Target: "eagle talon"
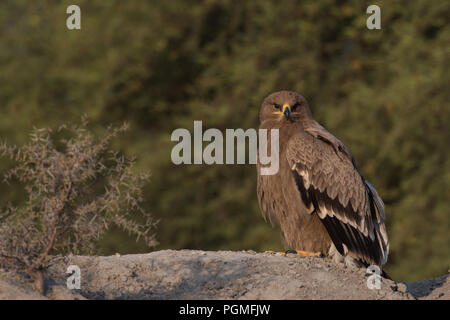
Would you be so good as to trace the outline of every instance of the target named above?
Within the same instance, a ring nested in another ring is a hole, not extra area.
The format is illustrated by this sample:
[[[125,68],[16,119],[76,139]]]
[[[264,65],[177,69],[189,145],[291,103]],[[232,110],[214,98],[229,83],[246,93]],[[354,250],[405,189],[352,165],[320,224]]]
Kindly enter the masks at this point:
[[[324,257],[324,255],[320,252],[314,252],[299,250],[292,250],[290,249],[283,252],[271,251],[271,250],[263,252],[266,254],[280,255],[287,256],[290,254],[296,254],[300,255],[304,257],[308,257],[312,256],[319,257]]]
[[[314,252],[299,250],[293,250],[291,251],[295,251],[295,253],[300,255],[304,257],[312,257],[310,256],[319,257],[323,257],[322,253],[320,252]]]

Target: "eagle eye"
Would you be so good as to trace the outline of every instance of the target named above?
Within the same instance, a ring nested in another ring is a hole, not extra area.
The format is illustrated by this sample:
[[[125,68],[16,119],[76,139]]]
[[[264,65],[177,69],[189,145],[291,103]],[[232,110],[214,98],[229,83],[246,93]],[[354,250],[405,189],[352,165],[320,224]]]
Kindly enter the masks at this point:
[[[292,107],[291,110],[294,111],[298,108],[297,107],[301,105],[301,103],[300,102],[296,102]]]
[[[281,106],[278,104],[274,103],[273,105],[275,109],[280,109],[281,111]]]

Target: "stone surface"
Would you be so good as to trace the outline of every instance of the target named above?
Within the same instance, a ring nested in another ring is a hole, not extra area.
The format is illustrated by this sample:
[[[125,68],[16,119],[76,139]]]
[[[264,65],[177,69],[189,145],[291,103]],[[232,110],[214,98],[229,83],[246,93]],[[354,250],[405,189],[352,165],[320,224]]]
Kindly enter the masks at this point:
[[[230,299],[421,299],[450,299],[450,283],[447,275],[440,278],[411,283],[397,283],[383,278],[378,290],[370,290],[367,285],[368,276],[364,269],[351,268],[324,258],[312,257],[302,257],[294,254],[286,256],[250,251],[233,252],[229,251],[208,252],[193,250],[165,250],[144,254],[101,256],[71,256],[55,258],[52,266],[46,274],[47,297],[51,299]],[[44,298],[31,290],[20,287],[4,279],[0,284],[0,299],[29,299],[27,297]],[[69,265],[79,265],[81,272],[81,290],[70,290],[66,288],[66,270]],[[14,289],[4,289],[6,284]]]

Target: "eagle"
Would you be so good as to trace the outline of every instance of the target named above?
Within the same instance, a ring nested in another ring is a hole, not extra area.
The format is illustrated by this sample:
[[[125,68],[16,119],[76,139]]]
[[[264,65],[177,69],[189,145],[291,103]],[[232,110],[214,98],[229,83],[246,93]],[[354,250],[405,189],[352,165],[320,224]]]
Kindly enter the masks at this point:
[[[335,260],[358,266],[376,265],[381,268],[387,261],[389,249],[389,241],[384,221],[385,217],[384,203],[373,186],[363,177],[349,149],[338,139],[313,119],[308,103],[302,95],[291,91],[280,91],[271,94],[264,99],[260,109],[260,129],[270,130],[279,129],[279,171],[272,175],[261,175],[261,168],[265,166],[257,160],[257,193],[260,207],[264,218],[272,224],[279,223],[285,247],[292,249],[305,256],[329,256]],[[267,139],[268,151],[271,141]]]

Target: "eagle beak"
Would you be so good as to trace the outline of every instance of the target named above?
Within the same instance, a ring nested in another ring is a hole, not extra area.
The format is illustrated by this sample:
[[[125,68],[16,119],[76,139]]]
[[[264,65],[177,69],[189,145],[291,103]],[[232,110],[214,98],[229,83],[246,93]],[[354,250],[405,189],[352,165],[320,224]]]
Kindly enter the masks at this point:
[[[288,119],[291,113],[290,108],[291,107],[287,104],[284,104],[283,107],[283,113],[286,118],[287,119]]]

